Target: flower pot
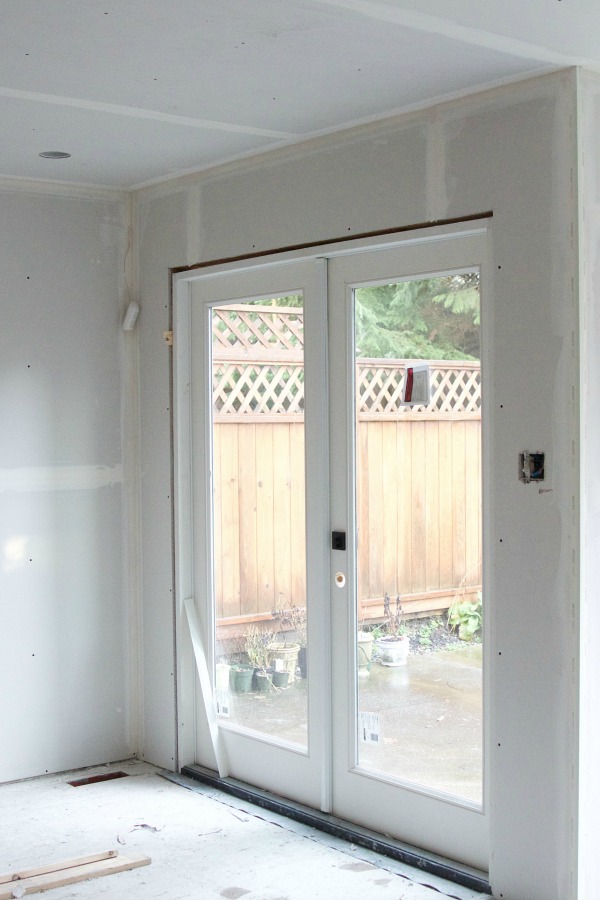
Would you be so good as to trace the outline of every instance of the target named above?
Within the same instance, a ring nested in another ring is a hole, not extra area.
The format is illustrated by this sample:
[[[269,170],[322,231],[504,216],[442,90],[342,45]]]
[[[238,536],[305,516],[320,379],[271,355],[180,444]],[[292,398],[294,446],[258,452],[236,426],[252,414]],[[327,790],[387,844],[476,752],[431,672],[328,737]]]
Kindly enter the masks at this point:
[[[387,636],[377,639],[376,642],[380,663],[385,666],[402,666],[406,664],[409,653],[410,644],[408,635],[400,636]]]
[[[289,673],[287,669],[280,671],[274,671],[272,675],[272,683],[275,688],[284,688],[288,686],[289,678]]]
[[[368,676],[372,658],[372,651],[374,640],[373,635],[369,632],[357,631],[357,654],[358,672],[359,676]]]
[[[216,669],[215,686],[216,690],[228,690],[230,686],[230,674],[231,666],[226,663],[216,663]]]
[[[271,644],[269,647],[270,658],[269,665],[275,669],[281,670],[282,667],[289,672],[289,683],[291,684],[294,680],[300,646],[294,642],[293,644]],[[275,664],[277,659],[282,660],[283,666]]]
[[[254,683],[255,689],[259,692],[270,692],[272,689],[272,674],[264,671],[265,670],[255,670],[254,675]]]
[[[245,693],[251,691],[254,671],[252,666],[233,665],[230,669],[229,678],[229,683],[232,690],[238,693]]]

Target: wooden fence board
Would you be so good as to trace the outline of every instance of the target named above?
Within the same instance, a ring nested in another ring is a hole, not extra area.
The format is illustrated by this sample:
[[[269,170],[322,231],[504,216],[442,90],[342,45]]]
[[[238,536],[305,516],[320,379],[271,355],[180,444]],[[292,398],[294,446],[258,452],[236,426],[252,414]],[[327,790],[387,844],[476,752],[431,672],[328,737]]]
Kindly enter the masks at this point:
[[[397,593],[396,587],[398,579],[398,519],[397,506],[399,472],[397,468],[395,447],[396,429],[395,423],[382,423],[382,456],[380,477],[382,488],[383,512],[380,531],[383,548],[383,574],[384,584],[391,585],[391,593]]]
[[[357,486],[356,502],[357,506],[358,540],[357,553],[357,595],[359,599],[370,596],[370,575],[368,545],[368,541],[363,539],[368,526],[369,518],[368,463],[369,456],[368,449],[369,427],[360,420],[357,424],[356,452]],[[363,615],[359,606],[359,616]]]
[[[357,414],[356,464],[357,470],[358,600],[401,594],[407,605],[435,603],[464,587],[476,588],[481,582],[481,406],[479,362],[430,360],[432,392],[428,407],[405,407],[400,399],[407,360],[359,359],[356,366]],[[227,307],[216,314],[213,325],[214,425],[214,528],[216,617],[265,617],[275,606],[306,606],[303,330],[301,309],[251,306]]]
[[[440,587],[454,585],[453,530],[453,502],[454,494],[453,471],[453,432],[454,424],[450,422],[438,422],[438,446],[439,450],[438,471],[438,483],[439,495],[438,499],[440,530]]]
[[[291,496],[290,441],[289,428],[280,428],[273,425],[274,504],[273,510],[274,526],[274,595],[273,607],[281,608],[288,605],[291,597],[291,570],[293,550],[291,543]]]
[[[425,516],[426,494],[426,481],[427,473],[425,459],[425,423],[416,422],[411,430],[412,476],[412,540],[411,551],[412,589],[417,592],[426,590],[426,567],[425,563],[426,551],[426,521]]]
[[[453,584],[459,585],[465,576],[466,570],[466,476],[467,472],[466,457],[465,422],[455,423],[453,430],[452,470],[453,490],[453,517],[452,521],[453,533]]]
[[[216,612],[217,616],[224,616],[223,605],[222,561],[222,528],[221,524],[222,514],[222,505],[221,501],[222,491],[221,458],[222,446],[226,443],[221,432],[223,426],[218,425],[215,430],[213,437],[213,491],[214,495],[213,512],[213,550],[215,563],[214,568],[214,583]]]
[[[290,532],[290,545],[292,549],[291,562],[291,594],[290,601],[292,605],[302,607],[306,605],[306,538],[305,515],[305,453],[304,426],[302,422],[288,424],[291,480]]]
[[[272,609],[275,603],[274,588],[274,515],[273,458],[273,430],[277,425],[261,425],[259,431],[261,439],[256,453],[257,485],[257,563],[258,603],[260,611]]]
[[[357,441],[358,598],[400,594],[407,597],[426,591],[458,589],[461,584],[475,585],[481,583],[481,461],[480,422],[376,422],[359,422]],[[217,616],[263,613],[283,604],[305,605],[304,437],[302,423],[215,425],[215,527]]]
[[[439,513],[439,422],[425,424],[425,476],[426,480],[425,495],[425,542],[426,584],[428,589],[441,587],[440,576],[440,534],[443,529]]]
[[[412,449],[411,426],[407,426],[399,421],[396,426],[396,461],[398,476],[397,490],[398,542],[398,582],[396,586],[396,592],[402,595],[412,593],[413,578],[412,561],[412,529],[413,519],[412,496]],[[378,595],[374,592],[372,596]]]
[[[245,614],[260,612],[258,598],[257,569],[257,534],[258,536],[256,453],[257,431],[260,427],[251,422],[243,426],[237,426],[239,473],[239,524],[237,535],[233,534],[230,539],[239,541],[240,569],[240,613]],[[224,425],[215,425],[220,434],[224,436]]]
[[[385,537],[382,531],[384,500],[383,482],[381,477],[382,469],[383,441],[383,424],[375,421],[368,434],[368,458],[367,462],[368,474],[369,514],[368,527],[362,529],[363,539],[368,541],[370,588],[371,592],[374,584],[380,584],[384,582],[383,546]]]
[[[465,476],[465,512],[467,526],[465,532],[465,569],[467,577],[470,582],[481,582],[481,461],[480,422],[465,422],[465,449],[467,470]]]
[[[221,450],[222,500],[222,556],[220,562],[222,567],[223,601],[224,615],[237,613],[240,607],[241,598],[240,587],[240,542],[234,538],[239,529],[240,516],[239,511],[239,477],[238,426],[232,426],[232,439],[222,444]]]

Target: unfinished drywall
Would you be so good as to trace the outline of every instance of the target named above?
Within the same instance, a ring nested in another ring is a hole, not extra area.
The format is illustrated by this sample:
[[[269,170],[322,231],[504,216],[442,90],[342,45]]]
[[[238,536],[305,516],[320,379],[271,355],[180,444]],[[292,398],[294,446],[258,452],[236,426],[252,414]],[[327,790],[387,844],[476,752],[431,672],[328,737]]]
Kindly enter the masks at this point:
[[[600,455],[600,357],[598,350],[600,335],[600,153],[600,76],[584,71],[580,77],[580,184],[581,214],[580,218],[581,328],[582,369],[581,374],[581,596],[580,619],[581,650],[580,659],[580,776],[579,857],[580,897],[600,896],[600,861],[597,850],[597,824],[600,799],[600,721],[598,715],[598,686],[600,682],[600,657],[598,651],[598,636],[600,632],[600,605],[598,601],[600,582],[600,474],[597,466]]]
[[[121,319],[123,266],[127,234],[127,201],[113,193],[90,195],[49,186],[3,183],[0,187],[0,257],[2,304],[2,329],[0,361],[0,557],[0,718],[3,724],[0,746],[0,780],[9,780],[127,757],[131,752],[126,667],[127,638],[123,588],[122,517],[123,466],[121,432]]]
[[[401,119],[321,140],[138,194],[141,296],[152,331],[142,332],[141,357],[145,508],[153,511],[153,520],[143,522],[145,601],[152,644],[145,651],[145,701],[147,753],[163,764],[175,750],[170,663],[172,659],[171,586],[166,579],[171,537],[167,498],[170,493],[168,363],[159,335],[167,320],[168,267],[397,226],[492,211],[493,296],[487,355],[491,371],[489,450],[492,463],[488,508],[491,561],[487,610],[491,622],[489,767],[491,839],[490,876],[495,895],[506,900],[564,900],[575,897],[575,680],[576,638],[574,626],[577,580],[577,350],[575,73],[565,72],[458,101]],[[548,475],[543,487],[518,482],[518,453],[524,450],[544,450]]]

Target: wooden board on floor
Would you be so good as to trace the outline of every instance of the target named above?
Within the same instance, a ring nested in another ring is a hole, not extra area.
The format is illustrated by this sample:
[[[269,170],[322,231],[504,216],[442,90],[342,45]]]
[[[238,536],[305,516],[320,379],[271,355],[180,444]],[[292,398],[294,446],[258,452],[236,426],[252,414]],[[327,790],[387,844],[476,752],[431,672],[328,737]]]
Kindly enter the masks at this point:
[[[0,877],[0,900],[12,900],[15,890],[20,888],[22,892],[16,896],[23,896],[85,880],[125,871],[150,864],[151,860],[148,856],[137,854],[123,855],[114,850],[103,852],[8,874]]]

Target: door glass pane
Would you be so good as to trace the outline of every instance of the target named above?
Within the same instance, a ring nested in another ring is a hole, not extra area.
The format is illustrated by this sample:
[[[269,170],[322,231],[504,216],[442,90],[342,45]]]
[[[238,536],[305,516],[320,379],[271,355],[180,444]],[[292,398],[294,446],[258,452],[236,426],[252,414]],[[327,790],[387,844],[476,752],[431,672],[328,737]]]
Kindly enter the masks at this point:
[[[215,634],[215,698],[221,722],[257,731],[277,741],[307,746],[306,593],[304,435],[304,337],[302,295],[294,294],[216,306],[211,309],[212,350],[213,568],[213,591]]]
[[[480,290],[477,270],[443,276],[365,286],[354,290],[355,349],[357,585],[358,766],[395,780],[401,780],[476,803],[482,802],[482,643]]]

